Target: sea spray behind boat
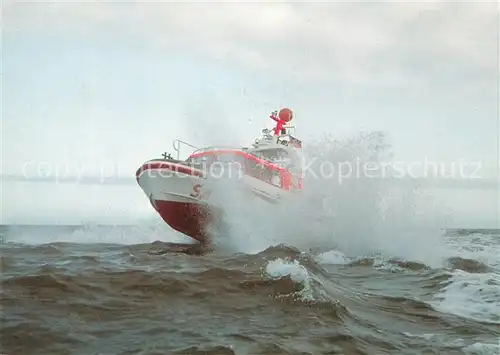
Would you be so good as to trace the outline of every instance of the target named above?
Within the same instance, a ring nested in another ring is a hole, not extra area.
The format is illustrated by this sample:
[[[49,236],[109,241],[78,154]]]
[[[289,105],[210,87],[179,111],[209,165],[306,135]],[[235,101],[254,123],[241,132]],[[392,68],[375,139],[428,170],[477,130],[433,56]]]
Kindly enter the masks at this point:
[[[226,244],[239,245],[241,251],[260,251],[262,246],[283,243],[296,246],[303,250],[319,248],[338,248],[350,255],[369,253],[383,253],[400,257],[421,260],[432,263],[440,262],[444,251],[437,236],[441,234],[445,220],[439,218],[444,215],[433,199],[425,194],[412,183],[402,183],[396,180],[373,178],[362,174],[347,176],[342,180],[321,174],[321,166],[328,164],[335,166],[360,163],[374,163],[378,164],[389,161],[391,151],[384,135],[378,132],[360,134],[340,141],[326,139],[304,145],[304,164],[307,168],[304,175],[304,188],[299,196],[295,196],[293,202],[277,206],[257,205],[237,202],[242,200],[234,197],[227,191],[227,201],[222,194],[221,202],[225,203],[227,220],[232,227],[232,233],[224,239]],[[227,238],[233,238],[232,243],[227,242]]]

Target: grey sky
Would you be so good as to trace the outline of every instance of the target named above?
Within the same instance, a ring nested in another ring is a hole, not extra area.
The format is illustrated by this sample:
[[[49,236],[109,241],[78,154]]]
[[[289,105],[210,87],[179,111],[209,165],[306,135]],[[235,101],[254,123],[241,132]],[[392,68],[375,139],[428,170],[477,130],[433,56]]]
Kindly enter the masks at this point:
[[[282,106],[294,108],[298,135],[306,141],[328,133],[335,137],[349,136],[361,130],[382,130],[387,132],[396,159],[408,162],[426,159],[446,163],[461,160],[482,162],[482,177],[498,176],[499,152],[498,81],[498,7],[497,3],[469,3],[427,1],[413,2],[257,3],[206,2],[201,4],[172,2],[159,3],[37,2],[21,3],[6,0],[3,10],[2,173],[21,173],[27,163],[43,163],[52,167],[63,165],[75,173],[83,169],[89,174],[98,174],[102,168],[119,170],[121,175],[130,175],[145,160],[171,149],[172,138],[185,138],[198,145],[222,143],[250,143],[263,126],[271,126],[267,113]]]

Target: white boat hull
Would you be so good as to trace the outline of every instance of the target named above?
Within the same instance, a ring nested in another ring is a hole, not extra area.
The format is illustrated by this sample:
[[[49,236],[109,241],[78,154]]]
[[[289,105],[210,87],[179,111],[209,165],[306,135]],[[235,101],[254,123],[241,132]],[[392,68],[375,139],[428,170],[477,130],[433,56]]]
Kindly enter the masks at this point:
[[[202,171],[172,161],[154,160],[146,163],[137,171],[136,178],[139,185],[149,199],[153,207],[167,224],[174,229],[202,243],[209,243],[211,239],[207,227],[220,225],[223,217],[223,207],[210,199],[212,190],[211,185],[216,181],[209,176],[205,176]],[[238,184],[249,196],[258,197],[271,203],[278,203],[292,193],[271,184],[246,175],[241,175],[238,179]]]

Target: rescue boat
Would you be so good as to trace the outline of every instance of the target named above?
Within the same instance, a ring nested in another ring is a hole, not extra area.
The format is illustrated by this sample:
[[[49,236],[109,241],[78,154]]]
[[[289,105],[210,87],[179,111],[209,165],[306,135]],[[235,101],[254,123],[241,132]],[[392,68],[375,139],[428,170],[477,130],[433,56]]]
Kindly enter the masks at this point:
[[[287,108],[271,113],[270,118],[276,122],[274,129],[263,129],[261,135],[248,147],[215,146],[199,148],[178,139],[173,142],[174,149],[177,153],[177,159],[165,153],[161,159],[147,160],[136,172],[136,181],[160,217],[173,229],[195,240],[204,245],[208,245],[212,239],[211,233],[224,221],[224,207],[211,200],[214,184],[225,178],[237,179],[239,186],[248,198],[257,198],[272,204],[278,204],[302,190],[302,142],[292,135],[295,127],[289,124],[293,117],[293,112]],[[180,159],[180,145],[185,145],[194,149],[185,160]]]

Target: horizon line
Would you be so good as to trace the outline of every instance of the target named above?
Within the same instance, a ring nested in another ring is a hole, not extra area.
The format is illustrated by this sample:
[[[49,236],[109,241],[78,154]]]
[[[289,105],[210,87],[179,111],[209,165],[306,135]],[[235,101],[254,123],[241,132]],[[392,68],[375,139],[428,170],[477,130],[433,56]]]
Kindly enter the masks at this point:
[[[57,177],[53,176],[45,177],[29,177],[19,174],[0,174],[0,181],[9,182],[21,182],[66,184],[99,185],[129,185],[136,184],[136,180],[135,176],[102,177],[96,175],[74,176]],[[384,177],[369,178],[370,180],[389,181],[392,183],[396,182],[405,183],[421,183],[427,185],[426,187],[459,188],[500,189],[500,178],[473,178],[468,179],[462,178],[419,177],[404,176],[398,178]]]

